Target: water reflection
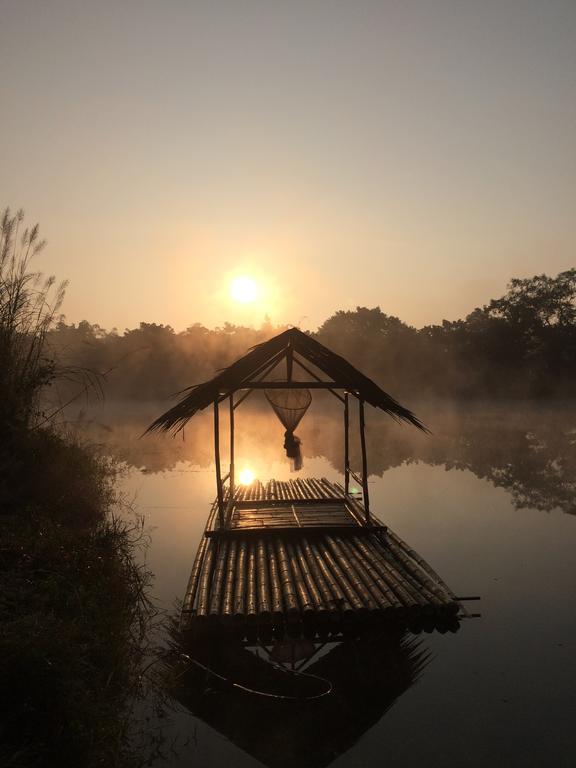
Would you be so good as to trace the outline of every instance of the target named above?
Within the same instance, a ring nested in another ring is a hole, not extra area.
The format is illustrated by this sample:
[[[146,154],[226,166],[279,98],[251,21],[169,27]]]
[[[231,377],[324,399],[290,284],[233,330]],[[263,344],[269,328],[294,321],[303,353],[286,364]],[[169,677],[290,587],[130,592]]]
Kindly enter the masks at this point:
[[[558,508],[569,514],[576,514],[576,415],[574,409],[557,405],[529,406],[509,403],[484,405],[451,406],[425,403],[414,409],[433,430],[431,438],[394,422],[376,412],[370,412],[367,436],[370,474],[381,476],[388,469],[415,462],[443,467],[447,470],[466,470],[508,491],[516,508],[532,508],[547,511]],[[109,404],[105,410],[81,419],[84,428],[121,461],[146,473],[166,472],[185,462],[195,467],[208,468],[213,461],[212,420],[205,413],[197,416],[186,431],[178,437],[154,436],[138,439],[147,425],[166,405],[151,402],[145,407],[131,407],[127,404]],[[237,422],[237,462],[250,464],[263,479],[271,476],[271,465],[284,467],[284,476],[289,477],[289,465],[284,466],[282,431],[269,411],[256,401],[240,409]],[[325,457],[336,472],[343,472],[341,412],[328,401],[318,398],[299,429],[305,461],[315,457]],[[352,443],[351,462],[360,465],[359,445]]]
[[[435,658],[414,687],[399,684],[394,707],[385,682],[403,677],[378,656],[379,648],[368,654],[381,671],[365,668],[366,687],[354,671],[356,645],[332,651],[347,658],[341,665],[351,681],[332,716],[323,700],[304,705],[284,705],[268,714],[258,715],[260,704],[238,693],[239,704],[213,680],[201,675],[195,694],[182,679],[181,698],[197,716],[179,708],[168,726],[168,738],[185,746],[168,764],[173,768],[234,766],[252,768],[268,760],[266,741],[283,732],[282,749],[290,749],[291,738],[321,766],[342,751],[333,768],[390,765],[401,768],[423,765],[482,768],[487,765],[526,766],[572,766],[576,747],[574,728],[565,713],[573,711],[576,656],[571,650],[576,640],[574,556],[575,547],[576,415],[573,408],[546,405],[492,404],[485,407],[409,403],[434,432],[428,438],[368,411],[368,440],[373,508],[461,594],[481,594],[482,620],[466,622],[457,637],[435,633],[424,637]],[[196,416],[183,440],[166,437],[138,439],[149,422],[166,408],[166,403],[149,403],[146,407],[107,402],[104,408],[84,416],[84,429],[133,470],[126,474],[125,487],[153,531],[147,563],[156,576],[154,596],[168,611],[183,594],[214,494],[212,425],[211,414]],[[252,465],[260,476],[291,477],[282,446],[283,431],[272,414],[255,400],[237,413],[238,461]],[[316,399],[298,431],[304,446],[304,474],[336,480],[343,467],[341,411]],[[226,714],[227,707],[237,707],[238,731]],[[319,712],[314,731],[297,712],[314,717]],[[217,734],[216,729],[236,740],[245,752]],[[317,663],[338,665],[338,654]],[[542,514],[555,507],[571,514]],[[384,653],[401,657],[401,650],[392,648]],[[340,718],[346,709],[350,715],[344,726]],[[370,673],[382,682],[371,686]]]
[[[429,654],[418,639],[390,631],[357,638],[331,642],[294,641],[260,646],[227,641],[179,646],[204,666],[186,662],[183,670],[177,666],[172,693],[188,710],[246,752],[271,768],[286,768],[296,765],[306,768],[320,768],[328,765],[351,748],[367,730],[371,728],[416,681],[429,662]],[[302,676],[280,671],[270,663],[269,655],[287,669],[294,667],[302,672]],[[271,693],[300,701],[273,699],[260,693]],[[232,689],[230,682],[240,684],[251,691]],[[220,677],[207,672],[206,668],[216,671]],[[331,686],[329,695],[321,695]]]

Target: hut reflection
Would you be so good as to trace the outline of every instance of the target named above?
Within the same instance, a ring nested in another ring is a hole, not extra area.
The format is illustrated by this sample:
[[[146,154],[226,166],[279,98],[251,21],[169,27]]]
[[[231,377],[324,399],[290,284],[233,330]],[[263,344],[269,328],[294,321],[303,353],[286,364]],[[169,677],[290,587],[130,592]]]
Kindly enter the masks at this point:
[[[348,751],[366,731],[372,727],[417,680],[429,662],[430,655],[421,640],[399,629],[392,628],[356,637],[318,640],[304,638],[257,642],[212,637],[209,642],[198,641],[183,647],[194,661],[184,660],[174,675],[173,695],[193,714],[230,740],[237,746],[271,768],[287,768],[297,765],[303,768],[319,768],[330,765],[338,756]]]

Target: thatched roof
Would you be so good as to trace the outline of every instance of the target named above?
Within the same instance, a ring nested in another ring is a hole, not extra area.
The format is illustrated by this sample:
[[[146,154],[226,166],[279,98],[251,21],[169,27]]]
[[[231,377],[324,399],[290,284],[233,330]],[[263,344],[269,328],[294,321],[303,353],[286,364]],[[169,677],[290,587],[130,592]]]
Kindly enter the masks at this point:
[[[247,354],[206,382],[185,389],[179,402],[153,422],[147,431],[180,431],[194,414],[226,396],[240,389],[249,389],[252,384],[263,386],[262,375],[270,372],[281,360],[291,356],[297,364],[300,359],[311,364],[322,374],[329,377],[326,388],[347,390],[371,405],[384,411],[397,420],[409,422],[423,431],[428,431],[411,411],[401,405],[374,382],[363,374],[343,358],[297,328],[292,328],[252,348]]]

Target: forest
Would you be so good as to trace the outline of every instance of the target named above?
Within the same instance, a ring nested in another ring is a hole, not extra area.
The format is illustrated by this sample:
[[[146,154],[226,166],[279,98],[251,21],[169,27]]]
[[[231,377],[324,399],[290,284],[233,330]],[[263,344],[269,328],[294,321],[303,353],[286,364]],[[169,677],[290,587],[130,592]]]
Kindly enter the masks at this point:
[[[524,279],[512,279],[505,294],[472,311],[466,318],[416,329],[378,307],[336,311],[313,334],[319,341],[347,358],[391,394],[406,398],[571,398],[576,367],[576,268],[552,276],[540,275]],[[141,322],[138,328],[108,331],[87,321],[69,325],[63,316],[49,333],[48,344],[55,359],[77,369],[98,374],[105,397],[142,400],[163,399],[191,385],[202,382],[252,348],[285,328],[266,321],[259,329],[227,324],[211,330],[196,322],[180,332],[165,324]],[[76,380],[67,385],[60,381],[55,399],[62,402],[79,392]]]

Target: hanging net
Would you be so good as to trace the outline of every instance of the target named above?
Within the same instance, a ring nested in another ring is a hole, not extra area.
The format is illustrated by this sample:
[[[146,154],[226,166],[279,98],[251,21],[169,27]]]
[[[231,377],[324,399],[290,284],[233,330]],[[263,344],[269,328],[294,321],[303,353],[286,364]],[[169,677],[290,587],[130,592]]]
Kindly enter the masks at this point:
[[[302,468],[301,440],[294,435],[294,431],[306,412],[312,400],[311,392],[307,389],[266,389],[265,394],[267,399],[286,430],[284,437],[284,446],[287,456],[292,460],[294,471]]]

